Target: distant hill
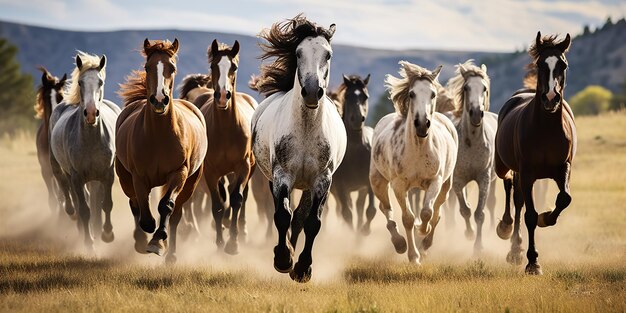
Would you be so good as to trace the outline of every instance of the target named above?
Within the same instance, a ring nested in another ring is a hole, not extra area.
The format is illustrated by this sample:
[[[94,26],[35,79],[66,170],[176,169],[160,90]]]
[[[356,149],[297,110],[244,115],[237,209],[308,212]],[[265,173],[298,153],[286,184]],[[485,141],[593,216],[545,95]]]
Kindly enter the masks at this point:
[[[210,32],[171,30],[137,30],[106,32],[84,32],[60,30],[24,25],[0,21],[0,36],[8,39],[19,48],[18,57],[24,71],[34,74],[38,83],[39,74],[36,65],[44,65],[58,76],[73,69],[73,58],[77,49],[98,54],[106,54],[108,58],[106,93],[107,98],[120,102],[116,94],[118,85],[131,70],[141,68],[144,60],[137,51],[146,37],[151,39],[178,38],[181,43],[178,66],[177,84],[188,73],[207,73],[206,48],[214,38],[231,45],[236,38],[242,44],[238,80],[238,91],[250,92],[247,82],[251,74],[258,74],[260,62],[257,58],[260,54],[257,37]],[[530,61],[526,53],[506,53],[418,50],[381,50],[335,44],[331,72],[331,89],[341,82],[341,73],[366,75],[371,72],[370,93],[372,105],[384,90],[383,81],[386,73],[397,74],[399,60],[406,60],[431,69],[439,64],[445,65],[440,80],[444,83],[453,73],[454,65],[470,58],[486,63],[492,80],[492,110],[497,111],[509,95],[521,86],[524,65]],[[566,96],[570,96],[590,84],[598,84],[615,91],[624,79],[626,67],[626,23],[622,20],[615,25],[575,39],[569,56],[570,66]],[[535,36],[528,36],[530,42]],[[258,94],[252,93],[259,100]]]

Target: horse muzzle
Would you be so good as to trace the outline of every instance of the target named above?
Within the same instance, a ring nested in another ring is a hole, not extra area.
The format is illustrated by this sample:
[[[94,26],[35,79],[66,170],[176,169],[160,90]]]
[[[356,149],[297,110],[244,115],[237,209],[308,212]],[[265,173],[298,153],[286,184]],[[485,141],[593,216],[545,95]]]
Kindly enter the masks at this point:
[[[85,119],[85,123],[90,126],[95,127],[97,124],[98,119],[99,115],[99,110],[97,109],[93,109],[89,110],[84,108],[83,113]]]
[[[169,96],[165,96],[162,101],[157,100],[155,96],[154,95],[150,96],[149,101],[152,107],[152,109],[155,113],[159,114],[163,114],[165,113],[167,109],[167,105],[169,104]]]
[[[561,103],[561,96],[559,93],[555,93],[553,97],[550,100],[547,94],[542,95],[541,101],[545,110],[550,113],[555,113],[558,109]]]
[[[303,98],[305,104],[307,108],[314,109],[318,108],[320,99],[324,96],[324,90],[322,87],[316,86],[314,87],[303,87],[301,90],[301,94]]]
[[[431,123],[429,119],[427,119],[424,121],[420,121],[419,119],[415,119],[414,121],[414,125],[416,130],[416,135],[421,138],[424,138],[428,136],[428,133]]]
[[[230,101],[232,97],[232,95],[231,91],[222,92],[218,91],[215,91],[214,96],[215,105],[216,105],[218,109],[223,110],[227,110],[229,107]]]
[[[475,127],[478,127],[482,125],[482,121],[484,116],[484,111],[479,111],[470,109],[469,112],[470,119],[469,119],[471,124]]]

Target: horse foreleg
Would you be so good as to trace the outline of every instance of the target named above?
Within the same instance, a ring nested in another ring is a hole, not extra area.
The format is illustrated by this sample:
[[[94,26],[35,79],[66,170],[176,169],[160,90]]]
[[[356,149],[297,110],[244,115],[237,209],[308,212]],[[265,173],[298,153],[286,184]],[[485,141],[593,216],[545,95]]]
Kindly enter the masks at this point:
[[[569,162],[566,162],[561,169],[558,174],[554,179],[559,189],[559,193],[556,200],[555,205],[556,207],[554,211],[550,211],[544,212],[538,216],[538,227],[544,227],[551,226],[555,225],[559,216],[564,209],[568,207],[572,199],[570,193],[570,188],[569,184],[571,167]]]
[[[363,231],[364,223],[364,218],[365,204],[366,198],[368,194],[366,189],[362,188],[358,190],[356,202],[356,216],[357,214],[356,230],[358,230]]]
[[[73,173],[70,176],[71,181],[71,185],[74,191],[75,191],[79,214],[80,219],[79,223],[81,223],[84,236],[84,243],[86,248],[88,252],[93,252],[94,249],[93,244],[93,239],[90,224],[90,220],[91,212],[86,200],[85,189],[85,184],[84,180],[80,177],[78,173]]]
[[[278,272],[287,273],[291,271],[293,267],[293,247],[287,239],[287,234],[291,221],[291,213],[289,200],[292,184],[286,179],[275,172],[273,182],[269,183],[273,195],[275,207],[274,219],[274,223],[278,232],[278,243],[274,249],[274,267]]]
[[[471,210],[467,202],[465,188],[468,181],[461,181],[460,179],[456,179],[453,184],[454,184],[453,188],[459,203],[459,210],[461,215],[464,219],[466,225],[465,236],[469,241],[475,238],[475,234],[470,220],[471,214]]]
[[[503,180],[503,184],[505,192],[505,209],[503,214],[502,219],[498,224],[496,228],[496,233],[501,239],[506,240],[510,238],[513,230],[512,226],[513,222],[511,215],[511,191],[513,187],[513,176],[510,171]]]
[[[419,236],[425,236],[429,234],[432,228],[430,221],[433,216],[433,207],[434,203],[442,188],[443,182],[441,177],[436,177],[438,178],[433,179],[428,187],[425,192],[423,205],[420,213],[421,225],[417,228]]]
[[[141,228],[139,224],[140,212],[139,206],[131,173],[125,169],[121,163],[116,159],[114,164],[117,175],[118,176],[120,185],[124,193],[129,199],[129,204],[134,219],[135,227],[133,234],[135,242],[134,247],[136,252],[144,254],[148,252],[146,251],[147,243],[147,235]]]
[[[169,220],[169,230],[171,237],[169,247],[165,261],[169,264],[174,264],[177,260],[176,254],[177,248],[177,229],[183,213],[183,206],[191,197],[196,187],[203,169],[201,166],[197,171],[185,180],[183,188],[175,199],[174,209]]]
[[[370,167],[370,181],[373,192],[379,200],[379,209],[385,217],[387,221],[387,225],[386,226],[391,236],[391,240],[397,253],[402,254],[407,250],[407,243],[405,239],[398,231],[397,224],[393,218],[393,210],[390,203],[388,188],[389,183],[372,164]]]
[[[538,214],[535,209],[533,199],[533,186],[535,179],[521,169],[520,174],[520,180],[522,193],[524,197],[525,211],[525,221],[528,232],[528,239],[529,243],[527,254],[528,263],[525,270],[526,274],[537,275],[541,275],[542,273],[541,267],[538,262],[538,253],[535,244],[535,232],[537,225]]]
[[[147,251],[162,256],[168,248],[168,235],[169,219],[174,211],[177,198],[184,187],[187,178],[188,170],[185,165],[178,170],[169,174],[165,186],[166,190],[163,198],[159,201],[158,210],[160,216],[159,221],[159,226],[155,232],[147,247]],[[182,205],[185,201],[182,201],[179,210],[182,209]],[[188,198],[191,195],[187,195]]]
[[[423,249],[423,253],[430,248],[432,244],[436,227],[438,225],[441,216],[440,211],[441,206],[445,203],[448,198],[448,194],[451,188],[452,184],[452,178],[447,179],[442,185],[441,189],[435,201],[434,206],[434,214],[431,220],[430,224],[432,225],[432,229],[430,233],[426,236],[422,242],[421,247]]]
[[[474,219],[476,223],[476,239],[474,245],[474,253],[477,257],[481,253],[483,249],[482,240],[482,233],[483,225],[485,218],[484,209],[489,190],[490,188],[491,178],[489,174],[484,174],[486,175],[481,176],[477,181],[479,189],[478,201],[476,209],[474,213]]]
[[[114,237],[113,228],[111,220],[111,213],[113,205],[112,196],[112,188],[114,180],[114,171],[111,167],[110,172],[107,178],[103,183],[101,190],[103,193],[102,205],[102,209],[105,215],[105,221],[103,227],[103,231],[101,234],[101,239],[105,242],[109,243],[113,241]]]
[[[58,196],[59,205],[65,205],[65,211],[72,219],[76,219],[76,212],[70,195],[71,189],[71,185],[69,177],[63,171],[58,163],[55,158],[51,156],[50,160],[52,171],[58,183],[61,195]],[[60,203],[62,202],[61,198],[64,198],[64,203]]]
[[[225,247],[225,252],[232,255],[238,254],[239,216],[244,201],[243,192],[247,186],[248,179],[250,175],[250,167],[247,163],[245,170],[241,171],[241,174],[236,176],[230,196],[230,202],[232,214],[229,230],[230,235]]]
[[[247,182],[245,186],[242,193],[243,199],[239,215],[239,221],[238,225],[241,238],[244,243],[247,241],[248,232],[247,228],[246,209],[246,205],[249,193],[249,181]]]
[[[312,204],[312,195],[310,190],[304,190],[297,206],[292,215],[291,224],[291,234],[290,241],[291,245],[295,250],[297,243],[297,241],[307,219],[310,213],[310,209]]]
[[[396,183],[396,181],[392,181],[392,187],[395,196],[399,204],[402,211],[402,219],[403,225],[405,229],[408,248],[408,259],[410,263],[420,264],[420,255],[417,249],[414,233],[415,225],[415,215],[411,209],[409,204],[406,186],[402,183]]]
[[[328,171],[317,179],[313,187],[311,194],[312,201],[308,210],[308,215],[304,224],[305,238],[305,244],[302,253],[300,254],[297,262],[290,273],[290,277],[295,281],[302,283],[306,283],[310,280],[312,272],[311,266],[312,264],[312,248],[316,237],[321,227],[321,210],[329,191],[332,179],[331,171]]]
[[[102,219],[103,208],[104,194],[104,187],[101,182],[97,181],[93,181],[86,184],[86,188],[88,197],[88,202],[90,209],[91,214],[90,223],[94,238],[101,237],[103,224]]]
[[[336,194],[337,202],[340,203],[341,215],[343,219],[346,224],[350,229],[354,229],[353,223],[352,204],[352,200],[350,197],[350,192],[345,190],[345,189],[338,186]]]
[[[522,252],[524,251],[521,246],[522,242],[522,238],[520,232],[521,217],[521,213],[524,203],[524,199],[521,188],[521,185],[519,181],[519,175],[515,174],[513,178],[510,180],[510,184],[512,184],[513,192],[513,199],[515,211],[514,216],[512,234],[512,238],[510,233],[509,233],[511,245],[511,249],[506,258],[509,263],[516,265],[521,265],[523,260]]]
[[[487,201],[486,205],[489,211],[490,215],[490,225],[491,229],[493,229],[495,225],[495,217],[496,195],[496,181],[497,180],[493,179],[490,182],[490,186],[487,197]],[[492,178],[493,176],[495,174],[492,174]]]

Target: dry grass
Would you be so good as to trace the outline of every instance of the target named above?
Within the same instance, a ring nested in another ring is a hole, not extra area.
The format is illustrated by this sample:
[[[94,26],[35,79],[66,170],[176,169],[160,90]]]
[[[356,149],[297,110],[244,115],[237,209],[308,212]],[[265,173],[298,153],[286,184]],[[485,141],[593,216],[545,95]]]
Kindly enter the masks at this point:
[[[215,251],[211,232],[197,242],[186,242],[180,246],[179,265],[167,268],[157,256],[136,255],[133,251],[130,224],[131,216],[119,189],[115,186],[114,226],[117,238],[112,245],[98,244],[98,257],[83,255],[74,225],[68,227],[46,208],[45,189],[39,175],[32,136],[0,140],[0,311],[246,311],[299,312],[356,311],[360,312],[415,311],[473,311],[622,312],[626,310],[626,134],[626,113],[578,118],[579,148],[572,179],[573,202],[554,228],[538,230],[538,247],[545,276],[529,277],[523,274],[523,268],[510,266],[504,260],[509,244],[496,238],[491,228],[487,227],[486,252],[480,260],[471,257],[471,243],[464,239],[461,230],[438,229],[433,250],[420,268],[406,264],[404,256],[394,254],[380,214],[376,217],[372,235],[363,241],[356,241],[330,213],[314,250],[314,281],[303,286],[274,271],[271,264],[271,243],[264,243],[262,226],[256,227],[256,213],[250,212],[250,241],[239,256],[229,257]]]

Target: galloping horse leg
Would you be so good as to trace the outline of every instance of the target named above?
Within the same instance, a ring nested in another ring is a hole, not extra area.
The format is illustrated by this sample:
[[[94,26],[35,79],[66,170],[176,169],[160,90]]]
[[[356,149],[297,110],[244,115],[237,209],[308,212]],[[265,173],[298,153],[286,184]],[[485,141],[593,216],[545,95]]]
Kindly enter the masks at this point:
[[[91,212],[86,200],[85,195],[85,183],[81,176],[77,173],[73,173],[70,176],[72,187],[75,192],[77,201],[80,220],[79,223],[81,223],[84,235],[84,240],[85,246],[89,253],[94,251],[93,243],[94,242],[91,231],[91,228],[89,224]]]
[[[340,203],[341,210],[341,214],[345,223],[350,229],[354,229],[353,223],[352,204],[352,200],[350,197],[350,192],[339,186],[337,188],[337,202]]]
[[[151,191],[149,187],[147,187],[140,177],[133,177],[132,179],[134,190],[134,194],[136,195],[137,203],[139,210],[139,225],[144,232],[149,233],[153,233],[156,228],[156,222],[150,210],[149,196]]]
[[[224,206],[224,212],[222,218],[222,225],[227,228],[230,227],[231,221],[230,222],[232,212],[229,200],[229,188],[233,185],[229,178],[228,182],[229,184],[228,189],[226,186],[226,181],[225,177],[220,177],[218,184],[218,191],[221,198],[224,203],[223,208]]]
[[[312,249],[314,241],[321,227],[321,211],[328,195],[332,179],[332,175],[328,169],[326,175],[322,174],[317,180],[313,187],[312,194],[311,193],[312,200],[304,226],[305,236],[305,244],[303,250],[300,255],[290,274],[291,279],[297,282],[304,283],[308,282],[311,277],[312,271],[311,267],[312,263]]]
[[[420,256],[417,250],[414,234],[415,224],[416,217],[409,205],[407,191],[409,190],[403,181],[397,180],[399,181],[392,181],[391,186],[402,211],[402,221],[405,229],[408,248],[408,259],[410,263],[420,264]]]
[[[453,196],[449,196],[447,201],[443,204],[444,208],[444,214],[445,219],[446,229],[451,230],[456,226],[456,209],[459,204],[458,198],[455,193]],[[464,187],[463,192],[466,199],[467,199],[467,192]]]
[[[113,227],[111,221],[111,213],[113,205],[112,196],[112,188],[114,180],[114,171],[112,167],[110,170],[110,175],[107,176],[105,181],[102,184],[101,189],[103,197],[102,202],[102,209],[105,215],[105,221],[102,229],[101,238],[103,242],[109,243],[113,241],[114,239]]]
[[[393,218],[393,211],[390,202],[388,190],[389,183],[376,169],[370,169],[370,180],[373,192],[379,200],[380,202],[379,208],[387,220],[387,228],[391,235],[391,240],[397,253],[402,254],[407,251],[407,243],[404,237],[399,234],[396,222]]]
[[[103,208],[104,194],[104,187],[101,182],[97,181],[93,181],[86,184],[86,189],[88,192],[88,203],[90,208],[91,216],[90,221],[90,225],[94,238],[101,237],[103,224],[102,219]]]
[[[522,254],[524,251],[521,245],[522,243],[522,238],[520,233],[521,213],[522,208],[524,204],[524,198],[521,189],[521,185],[519,182],[519,175],[515,174],[511,182],[515,181],[513,194],[513,198],[515,210],[514,217],[512,235],[509,233],[511,245],[511,249],[506,258],[507,262],[516,265],[521,265],[523,261],[523,256]],[[510,188],[509,190],[509,196],[510,194]]]
[[[244,243],[247,241],[248,229],[247,231],[246,210],[246,203],[248,198],[249,192],[249,181],[247,182],[245,186],[242,194],[243,198],[241,207],[239,215],[239,220],[238,225],[241,238]]]
[[[505,209],[503,214],[502,219],[498,224],[496,228],[496,233],[501,239],[506,240],[510,238],[513,230],[512,223],[513,225],[513,220],[511,216],[511,191],[513,187],[513,181],[514,177],[510,171],[504,179],[503,178],[503,182],[505,193]]]
[[[225,209],[225,204],[222,197],[221,193],[218,189],[219,185],[220,184],[216,178],[210,178],[206,177],[207,184],[209,184],[209,188],[211,199],[211,204],[214,221],[215,225],[216,235],[216,243],[217,247],[221,249],[224,245],[222,221]]]
[[[570,193],[570,188],[569,184],[570,176],[570,163],[566,162],[563,167],[558,173],[554,179],[560,191],[557,197],[555,204],[556,207],[554,211],[549,211],[541,213],[538,218],[538,227],[544,227],[551,226],[555,225],[560,214],[564,209],[568,207],[572,199]]]
[[[491,176],[487,173],[478,178],[477,182],[479,190],[478,201],[476,209],[474,213],[474,219],[476,223],[477,232],[476,233],[476,239],[474,245],[474,255],[479,256],[483,249],[482,240],[482,231],[483,225],[485,218],[484,209],[489,190],[490,188]]]
[[[163,197],[159,202],[158,209],[160,217],[159,222],[159,227],[155,232],[147,247],[147,251],[162,256],[168,247],[168,229],[170,216],[174,211],[176,200],[179,194],[182,190],[185,184],[187,178],[188,170],[185,165],[177,171],[173,172],[168,175],[166,185],[165,184],[166,191]],[[182,202],[178,209],[182,209]],[[182,215],[182,211],[178,213]],[[178,220],[181,218],[178,215]],[[188,198],[191,195],[187,195]]]
[[[355,226],[357,230],[362,230],[362,229],[364,225],[364,219],[365,203],[367,195],[367,190],[363,188],[357,191],[356,208],[357,221]]]
[[[489,211],[490,215],[490,228],[493,229],[495,225],[495,215],[496,197],[495,192],[496,194],[496,182],[495,180],[491,180],[489,189],[487,197],[487,203],[486,205]]]
[[[169,248],[165,259],[166,263],[171,264],[175,263],[177,260],[176,256],[177,244],[177,229],[183,213],[183,206],[191,197],[196,187],[203,169],[202,165],[197,171],[188,178],[185,181],[181,191],[175,199],[174,209],[169,220],[169,228],[171,236]]]
[[[54,213],[57,211],[58,203],[56,196],[55,185],[54,178],[52,173],[47,173],[43,175],[46,188],[48,192],[48,205],[51,211]]]
[[[471,240],[475,238],[475,234],[470,220],[471,215],[471,210],[467,201],[466,196],[465,188],[467,184],[467,181],[462,181],[458,179],[453,182],[454,187],[453,188],[455,193],[458,200],[460,212],[461,216],[464,218],[466,226],[465,235],[468,240]]]
[[[428,235],[431,231],[431,227],[430,221],[433,216],[433,207],[434,203],[440,192],[443,184],[443,182],[440,176],[432,181],[426,190],[424,197],[423,205],[420,213],[421,225],[417,229],[419,235],[424,236]]]
[[[365,235],[369,235],[371,232],[371,223],[376,214],[375,202],[375,196],[373,191],[370,185],[368,183],[367,192],[369,200],[368,202],[368,206],[365,212],[366,218],[366,220],[361,230],[361,233]]]
[[[542,273],[541,267],[538,262],[538,253],[535,246],[535,231],[537,224],[538,215],[535,209],[533,199],[533,186],[535,179],[521,169],[520,174],[520,181],[526,210],[525,213],[525,219],[528,235],[529,246],[527,252],[528,263],[525,270],[526,274],[537,275],[541,275]]]
[[[297,247],[297,241],[307,219],[310,213],[310,209],[312,204],[312,194],[310,190],[304,190],[301,197],[297,207],[293,212],[291,222],[291,234],[290,241],[291,245],[295,250]]]
[[[230,235],[225,247],[225,252],[232,255],[238,254],[239,217],[240,209],[242,208],[244,199],[243,194],[244,189],[246,189],[248,179],[250,175],[250,167],[248,163],[247,165],[234,180],[236,181],[232,185],[230,196],[230,202],[232,214],[231,222],[229,230]]]
[[[147,253],[146,249],[147,245],[147,235],[141,228],[139,224],[140,212],[138,201],[136,196],[131,173],[124,168],[116,158],[114,165],[116,172],[119,178],[120,185],[123,191],[129,198],[129,205],[134,218],[135,226],[133,234],[135,242],[134,247],[137,252],[143,254]]]
[[[434,206],[434,210],[433,219],[431,219],[432,230],[430,232],[423,240],[421,244],[422,251],[419,252],[424,253],[431,247],[433,240],[435,230],[440,220],[440,210],[441,206],[445,203],[448,197],[449,190],[450,190],[452,185],[451,178],[450,178],[442,184],[441,189],[435,201]]]
[[[62,170],[55,158],[51,157],[50,159],[51,167],[60,189],[62,196],[65,200],[65,211],[72,219],[76,219],[76,211],[74,207],[73,202],[70,195],[71,191],[70,180],[68,176]],[[58,197],[60,205],[61,197]]]
[[[284,178],[278,176],[275,170],[274,178],[273,180],[275,183],[270,182],[270,188],[273,194],[275,207],[274,220],[275,225],[278,232],[278,243],[274,249],[274,267],[278,272],[287,273],[291,271],[293,267],[293,248],[287,240],[287,233],[290,225],[291,219],[290,201],[291,183]]]

